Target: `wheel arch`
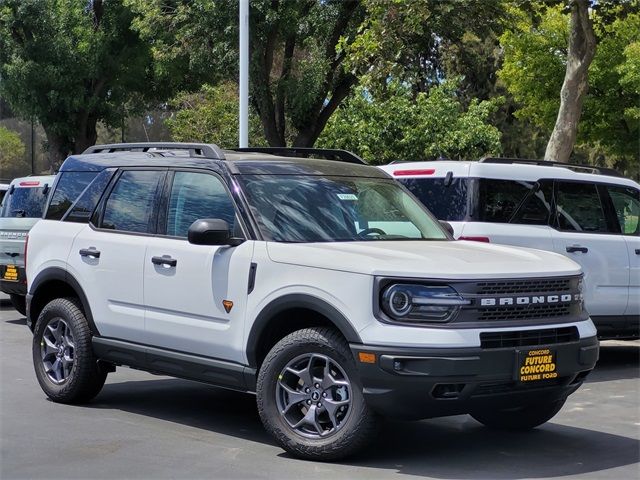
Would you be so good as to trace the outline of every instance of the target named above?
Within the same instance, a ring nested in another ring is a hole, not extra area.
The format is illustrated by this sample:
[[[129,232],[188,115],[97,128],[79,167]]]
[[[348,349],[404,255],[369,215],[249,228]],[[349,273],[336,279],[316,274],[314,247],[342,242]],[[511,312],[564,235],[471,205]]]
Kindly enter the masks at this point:
[[[34,328],[41,311],[48,302],[56,298],[71,296],[75,296],[80,300],[83,311],[93,335],[98,335],[99,333],[94,321],[89,303],[85,293],[76,278],[64,269],[57,267],[49,267],[39,273],[31,283],[27,298],[27,323],[32,332]]]
[[[248,362],[251,367],[258,368],[271,347],[287,334],[299,329],[311,326],[328,326],[337,329],[349,343],[362,343],[360,336],[345,316],[333,306],[321,299],[307,294],[288,294],[273,300],[262,309],[253,323],[247,339],[246,352]],[[293,318],[302,314],[306,315],[305,318],[292,323]]]

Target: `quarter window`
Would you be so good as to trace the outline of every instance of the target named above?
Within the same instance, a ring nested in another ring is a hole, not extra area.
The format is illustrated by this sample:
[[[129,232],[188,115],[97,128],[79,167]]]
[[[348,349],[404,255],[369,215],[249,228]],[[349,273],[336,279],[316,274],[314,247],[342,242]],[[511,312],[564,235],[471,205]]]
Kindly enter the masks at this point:
[[[620,227],[620,231],[625,235],[639,235],[640,199],[640,192],[634,188],[617,186],[607,186],[608,192],[613,204],[618,223]]]
[[[92,181],[96,176],[98,172],[62,172],[51,200],[46,215],[45,219],[58,220],[62,219],[65,214],[77,198]]]
[[[152,222],[156,209],[155,201],[157,189],[164,176],[165,171],[125,171],[119,178],[106,203],[101,227],[121,231],[145,233],[154,233],[155,227]]]
[[[479,179],[479,193],[478,197],[479,215],[478,221],[482,222],[499,223],[509,223],[518,208],[525,199],[530,190],[533,186],[533,182],[489,179]],[[546,217],[544,221],[540,223],[546,223]],[[517,222],[520,223],[530,223],[528,222]]]
[[[618,232],[610,232],[596,184],[560,182],[557,184],[556,213],[559,230],[592,233],[620,233]]]
[[[190,172],[175,172],[168,208],[166,233],[170,236],[187,237],[188,229],[195,220],[209,218],[218,218],[226,221],[233,232],[235,225],[235,212],[233,203],[225,187],[219,178],[210,174]]]

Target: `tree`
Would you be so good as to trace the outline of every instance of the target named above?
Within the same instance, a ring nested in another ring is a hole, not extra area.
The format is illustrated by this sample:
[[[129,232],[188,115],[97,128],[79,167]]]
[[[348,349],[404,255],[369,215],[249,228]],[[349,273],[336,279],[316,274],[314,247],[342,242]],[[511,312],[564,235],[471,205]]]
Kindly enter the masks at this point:
[[[572,160],[587,161],[595,164],[612,166],[635,176],[639,176],[638,139],[640,135],[640,119],[637,115],[640,90],[640,76],[636,73],[640,59],[640,9],[638,0],[614,4],[601,3],[592,10],[594,29],[598,45],[595,56],[589,68],[589,89],[585,96]],[[566,65],[570,18],[562,5],[548,7],[543,4],[533,4],[533,12],[515,9],[511,12],[514,22],[500,38],[505,58],[498,74],[519,105],[514,115],[521,121],[530,121],[541,130],[541,134],[549,136],[554,126],[560,106],[559,92],[562,86]]]
[[[175,141],[216,143],[222,147],[231,147],[237,145],[238,133],[238,88],[236,84],[228,82],[217,86],[205,85],[196,93],[183,92],[178,95],[170,102],[170,106],[174,113],[166,122]],[[255,113],[251,111],[249,121],[249,129],[250,145],[255,146],[267,146],[262,132],[260,120]]]
[[[15,177],[13,176],[24,174],[29,168],[24,160],[25,146],[18,134],[0,125],[0,178],[7,179]]]
[[[589,16],[589,0],[570,0],[571,13],[570,30],[564,80],[560,92],[560,106],[555,124],[546,148],[545,159],[565,162],[569,160],[575,144],[578,126],[582,111],[582,105],[588,89],[588,69],[595,55],[596,41],[592,21]]]
[[[356,35],[356,30],[365,15],[360,0],[253,0],[250,9],[250,73],[251,103],[260,119],[266,139],[271,146],[281,146],[291,143],[296,146],[312,146],[335,110],[351,91],[357,80],[356,76],[343,68],[345,53],[338,45],[348,45]],[[222,80],[237,81],[238,30],[238,0],[126,0],[141,15],[135,26],[143,37],[154,42],[153,51],[162,72],[179,69],[192,80],[192,89],[197,90],[203,81],[214,84]]]
[[[458,83],[448,82],[434,88],[428,93],[419,93],[415,96],[408,86],[394,82],[387,86],[387,94],[381,99],[374,98],[366,89],[360,87],[330,120],[318,143],[322,146],[347,149],[357,152],[371,164],[381,164],[396,160],[431,160],[441,157],[456,159],[474,159],[486,155],[500,153],[500,131],[487,123],[487,119],[497,107],[500,100],[482,101],[473,100],[466,111],[457,95]]]
[[[9,102],[13,110],[24,118],[36,118],[42,125],[46,133],[51,167],[58,165],[70,152],[81,152],[96,141],[96,125],[98,121],[118,127],[124,117],[140,108],[142,104],[165,95],[154,80],[150,47],[130,27],[135,16],[121,1],[88,0],[82,2],[75,0],[4,0],[0,6],[0,74],[2,78],[0,92]]]

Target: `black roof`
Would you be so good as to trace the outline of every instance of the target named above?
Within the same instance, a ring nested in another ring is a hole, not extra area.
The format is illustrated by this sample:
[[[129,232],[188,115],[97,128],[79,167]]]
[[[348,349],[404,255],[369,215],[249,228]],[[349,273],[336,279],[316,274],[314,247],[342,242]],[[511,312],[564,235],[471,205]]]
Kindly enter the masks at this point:
[[[90,148],[82,154],[69,156],[63,164],[59,171],[99,171],[107,168],[131,166],[150,167],[175,167],[210,168],[214,165],[224,166],[232,174],[326,175],[331,176],[354,176],[388,178],[388,174],[380,169],[367,165],[358,157],[349,152],[333,150],[326,150],[328,159],[316,158],[302,158],[289,155],[297,153],[295,149],[278,148],[277,152],[286,155],[277,155],[266,153],[266,149],[223,150],[202,144],[155,143],[133,144],[99,145]],[[320,149],[310,149],[301,154],[311,156],[317,151],[319,157],[324,152]]]

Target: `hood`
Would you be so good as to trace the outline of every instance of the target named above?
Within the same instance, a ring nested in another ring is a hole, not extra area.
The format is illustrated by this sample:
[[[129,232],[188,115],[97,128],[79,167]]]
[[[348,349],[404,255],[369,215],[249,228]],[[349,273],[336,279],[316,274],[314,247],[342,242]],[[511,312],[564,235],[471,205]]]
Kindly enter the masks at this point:
[[[266,245],[270,258],[275,262],[379,276],[385,276],[446,279],[525,278],[530,277],[574,275],[581,273],[579,265],[566,257],[550,252],[526,248],[487,244],[469,241],[368,241],[364,242],[290,244],[271,242]]]

